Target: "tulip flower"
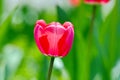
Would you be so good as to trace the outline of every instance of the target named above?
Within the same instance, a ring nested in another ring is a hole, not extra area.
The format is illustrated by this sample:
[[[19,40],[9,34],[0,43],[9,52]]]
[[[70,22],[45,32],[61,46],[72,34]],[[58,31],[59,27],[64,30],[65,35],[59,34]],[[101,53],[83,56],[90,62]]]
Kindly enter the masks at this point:
[[[73,26],[70,22],[66,22],[62,25],[58,22],[53,22],[49,24],[45,24],[47,23],[43,20],[38,20],[35,25],[34,32],[34,37],[37,45],[42,54],[53,57],[63,57],[67,55],[71,48],[73,41],[74,35],[74,31]]]
[[[79,6],[80,2],[80,0],[70,0],[70,4],[73,6]]]
[[[109,2],[111,0],[83,0],[86,2],[84,3],[93,4],[105,4]]]

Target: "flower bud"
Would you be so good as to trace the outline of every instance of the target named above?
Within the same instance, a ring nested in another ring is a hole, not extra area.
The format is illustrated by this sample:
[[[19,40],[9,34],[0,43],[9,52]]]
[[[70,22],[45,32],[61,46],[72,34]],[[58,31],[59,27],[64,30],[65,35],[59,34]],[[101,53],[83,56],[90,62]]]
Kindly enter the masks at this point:
[[[73,26],[70,22],[66,22],[62,25],[58,22],[53,22],[49,24],[45,24],[47,23],[43,20],[38,20],[36,23],[34,30],[34,37],[37,45],[42,54],[49,56],[56,57],[63,57],[67,55],[70,50],[72,46],[74,35],[74,31]]]

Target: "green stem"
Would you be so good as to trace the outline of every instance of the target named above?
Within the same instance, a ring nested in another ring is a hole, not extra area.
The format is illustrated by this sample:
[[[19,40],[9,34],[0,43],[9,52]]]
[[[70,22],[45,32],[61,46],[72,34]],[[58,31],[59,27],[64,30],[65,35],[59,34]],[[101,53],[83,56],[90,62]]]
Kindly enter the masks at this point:
[[[96,12],[96,7],[98,6],[94,5],[92,7],[92,14],[91,19],[90,26],[88,34],[88,52],[86,56],[87,61],[86,65],[90,65],[91,54],[93,53],[91,53],[92,47],[92,40],[94,27],[95,20]],[[87,79],[91,78],[89,76],[90,72],[89,67],[91,66],[89,66],[86,71],[88,72]]]
[[[53,65],[55,57],[51,57],[50,63],[50,67],[49,68],[47,80],[50,80],[51,79],[51,75],[53,67]]]
[[[98,6],[94,5],[93,4],[92,16],[90,26],[89,34],[89,38],[88,42],[89,40],[88,45],[88,52],[89,54],[91,49],[89,48],[91,48],[92,38],[93,34],[92,36],[93,32],[94,26],[95,17],[96,15],[95,16],[96,12],[96,7]]]

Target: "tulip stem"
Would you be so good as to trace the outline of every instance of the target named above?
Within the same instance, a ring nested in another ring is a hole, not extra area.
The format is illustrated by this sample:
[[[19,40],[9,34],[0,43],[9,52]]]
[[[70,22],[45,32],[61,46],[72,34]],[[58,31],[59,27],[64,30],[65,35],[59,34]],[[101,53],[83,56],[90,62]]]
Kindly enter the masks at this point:
[[[95,18],[96,10],[96,5],[93,5],[92,16],[90,26],[90,35],[92,35],[93,31]]]
[[[92,39],[94,27],[94,22],[95,24],[94,20],[95,22],[96,11],[96,7],[98,6],[94,5],[92,7],[92,12],[90,24],[88,35],[88,52],[86,56],[88,66],[89,64],[90,66],[90,62],[91,56],[90,55],[92,47]],[[87,72],[90,73],[89,69],[88,68]],[[89,80],[89,76],[88,74],[88,78]]]
[[[50,80],[51,79],[51,75],[53,67],[55,57],[51,57],[49,69],[48,74],[48,76],[47,80]]]
[[[90,24],[89,37],[89,38],[88,42],[89,40],[88,45],[88,53],[89,53],[91,49],[89,48],[91,48],[92,38],[93,31],[94,27],[94,23],[96,14],[96,7],[98,6],[94,5],[92,7],[92,16]]]

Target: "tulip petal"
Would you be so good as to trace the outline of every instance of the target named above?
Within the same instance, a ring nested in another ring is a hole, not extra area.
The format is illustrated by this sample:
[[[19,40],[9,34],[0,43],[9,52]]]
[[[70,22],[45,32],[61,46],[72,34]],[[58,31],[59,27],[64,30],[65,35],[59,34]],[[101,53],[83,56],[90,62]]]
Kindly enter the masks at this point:
[[[41,25],[44,25],[41,23],[40,22],[41,21],[36,21],[38,22],[39,22],[39,23],[38,25],[37,23],[34,29],[34,37],[36,41],[36,43],[40,51],[44,54],[48,53],[49,45],[47,38],[47,34],[46,36],[43,28]]]
[[[68,27],[72,27],[73,29],[73,25],[69,22],[66,22],[63,24],[63,28],[64,26],[67,30]]]
[[[64,34],[61,38],[58,43],[58,47],[59,51],[57,52],[59,52],[59,56],[66,56],[71,48],[73,40],[74,34],[74,32],[71,26],[70,28],[66,30]]]
[[[58,49],[57,44],[59,40],[62,36],[64,34],[65,30],[63,26],[57,24],[57,26],[55,23],[54,25],[50,25],[46,27],[45,31],[48,36],[48,40],[50,45],[49,49],[49,53],[47,54],[51,55],[58,56],[57,53],[58,55]]]
[[[43,52],[43,54],[46,54],[46,56],[49,50],[49,43],[47,37],[47,35],[44,35],[39,38],[39,43],[41,47],[40,46],[40,50],[44,51]]]
[[[42,28],[45,28],[47,24],[46,23],[44,20],[37,20],[36,24],[40,25]]]

